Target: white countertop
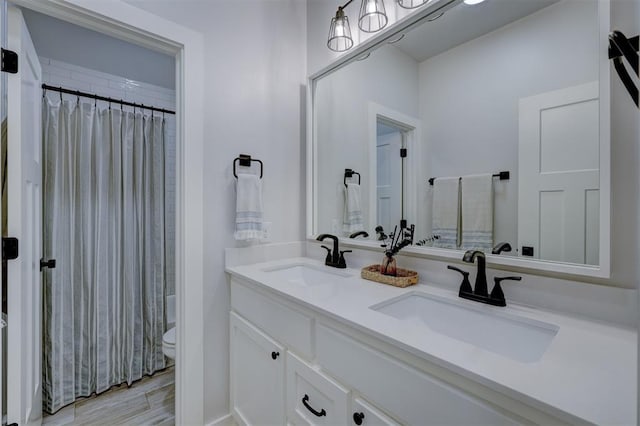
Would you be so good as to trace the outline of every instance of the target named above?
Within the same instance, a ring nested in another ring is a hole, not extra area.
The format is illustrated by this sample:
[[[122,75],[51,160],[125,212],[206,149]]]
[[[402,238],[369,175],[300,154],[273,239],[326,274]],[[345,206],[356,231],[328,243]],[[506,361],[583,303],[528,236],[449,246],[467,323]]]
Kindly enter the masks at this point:
[[[459,301],[456,293],[425,284],[426,278],[421,277],[421,284],[403,289],[360,279],[360,270],[344,269],[352,275],[334,284],[308,287],[286,281],[274,280],[265,269],[296,263],[325,267],[322,262],[306,258],[292,258],[241,266],[229,267],[225,270],[232,275],[268,289],[284,297],[384,340],[397,347],[473,380],[570,423],[583,421],[605,425],[636,425],[637,365],[637,332],[633,329],[580,319],[534,308],[510,304],[506,307],[496,307],[465,301],[491,311],[505,312],[526,318],[553,324],[560,329],[539,361],[530,363],[519,362],[430,330],[426,326],[418,327],[373,310],[368,307],[409,292],[418,291]]]

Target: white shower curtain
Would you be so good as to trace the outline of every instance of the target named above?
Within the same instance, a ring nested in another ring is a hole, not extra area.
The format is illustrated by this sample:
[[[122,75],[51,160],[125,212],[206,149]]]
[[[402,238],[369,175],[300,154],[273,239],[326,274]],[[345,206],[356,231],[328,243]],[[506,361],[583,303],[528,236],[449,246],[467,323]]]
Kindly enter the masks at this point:
[[[165,327],[164,296],[165,281],[164,150],[165,131],[163,118],[122,111],[118,108],[100,110],[92,103],[62,102],[55,104],[44,98],[43,107],[44,258],[56,258],[57,266],[44,273],[43,408],[51,413],[81,397],[102,392],[117,384],[129,383],[166,366],[162,350],[162,338]]]

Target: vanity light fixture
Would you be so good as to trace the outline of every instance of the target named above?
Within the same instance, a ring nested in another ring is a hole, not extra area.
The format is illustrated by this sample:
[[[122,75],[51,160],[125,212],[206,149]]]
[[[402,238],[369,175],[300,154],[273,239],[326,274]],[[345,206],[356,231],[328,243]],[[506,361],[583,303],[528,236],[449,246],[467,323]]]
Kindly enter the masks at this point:
[[[332,18],[330,28],[327,45],[329,49],[338,52],[342,52],[350,49],[353,45],[353,41],[349,24],[348,17],[345,15],[343,9],[353,0],[349,0],[344,6],[339,7],[334,18]]]
[[[397,0],[398,5],[406,9],[413,9],[421,6],[429,2],[431,0]]]
[[[369,33],[376,32],[384,28],[388,22],[388,18],[386,14],[383,0],[363,0],[361,5],[359,19],[359,28],[363,31]]]
[[[354,44],[350,29],[348,17],[345,15],[344,10],[353,0],[349,0],[343,6],[339,6],[335,16],[331,21],[327,45],[329,49],[338,52],[342,52],[351,48]],[[372,33],[382,29],[388,24],[388,18],[385,11],[384,0],[362,0],[358,23],[359,28],[364,32]]]

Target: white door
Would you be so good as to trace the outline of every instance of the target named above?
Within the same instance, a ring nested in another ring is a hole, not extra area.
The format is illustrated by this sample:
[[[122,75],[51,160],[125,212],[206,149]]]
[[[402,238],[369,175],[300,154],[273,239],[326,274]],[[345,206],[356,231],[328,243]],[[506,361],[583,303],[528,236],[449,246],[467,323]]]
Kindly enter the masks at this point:
[[[599,114],[598,82],[585,84],[521,99],[519,107],[519,176],[518,235],[520,251],[525,247],[533,247],[533,257],[548,260],[597,265],[599,260]]]
[[[377,151],[376,155],[377,163],[377,221],[375,225],[382,225],[386,233],[392,232],[395,225],[398,225],[401,218],[401,198],[402,186],[401,179],[402,175],[400,151],[402,144],[402,135],[400,130],[396,130],[390,133],[377,135]]]
[[[231,345],[230,356],[230,394],[231,410],[236,421],[243,425],[284,425],[285,414],[284,391],[285,367],[285,349],[247,322],[234,313],[230,313],[230,341]]]
[[[8,49],[15,51],[19,58],[18,74],[9,74],[8,84],[8,235],[19,239],[19,255],[17,259],[8,262],[8,313],[7,389],[7,423],[28,424],[39,424],[41,420],[41,362],[41,279],[39,265],[42,244],[41,227],[42,214],[41,205],[42,196],[41,191],[41,68],[33,45],[20,10],[11,6],[8,10]]]

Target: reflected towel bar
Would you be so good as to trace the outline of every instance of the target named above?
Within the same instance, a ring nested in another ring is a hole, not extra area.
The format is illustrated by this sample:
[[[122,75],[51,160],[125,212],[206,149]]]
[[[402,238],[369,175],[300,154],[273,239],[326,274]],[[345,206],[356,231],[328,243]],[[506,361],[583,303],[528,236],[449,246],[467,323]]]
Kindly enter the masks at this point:
[[[492,175],[494,177],[498,177],[500,181],[501,180],[509,180],[510,178],[510,172],[508,171],[502,171]],[[437,178],[433,177],[428,179],[428,181],[429,185],[433,186],[434,182]]]

